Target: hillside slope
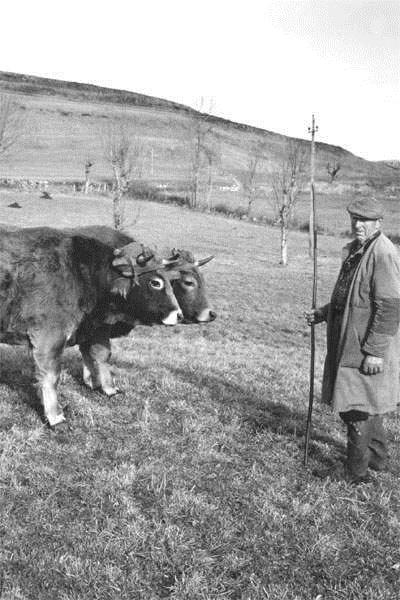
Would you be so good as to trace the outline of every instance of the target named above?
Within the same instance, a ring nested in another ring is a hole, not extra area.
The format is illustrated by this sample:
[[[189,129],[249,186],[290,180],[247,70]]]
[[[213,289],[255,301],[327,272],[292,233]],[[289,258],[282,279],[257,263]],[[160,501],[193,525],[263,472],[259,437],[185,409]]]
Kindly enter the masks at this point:
[[[261,141],[265,144],[269,166],[272,170],[282,159],[289,138],[283,135],[200,113],[184,105],[132,92],[5,72],[0,72],[0,93],[14,94],[26,114],[26,128],[18,148],[8,157],[2,158],[1,171],[5,176],[49,179],[82,179],[84,162],[89,158],[94,162],[93,176],[99,179],[110,176],[110,170],[104,159],[102,135],[107,124],[122,116],[145,149],[139,175],[146,180],[173,182],[185,180],[188,172],[187,145],[191,122],[196,117],[206,120],[212,130],[212,138],[219,157],[214,166],[214,176],[225,184],[234,182],[246,169],[254,145]],[[379,185],[392,183],[398,174],[383,163],[372,163],[356,156],[340,147],[317,142],[316,167],[317,180],[328,183],[329,177],[326,170],[327,162],[337,160],[341,162],[340,182]]]

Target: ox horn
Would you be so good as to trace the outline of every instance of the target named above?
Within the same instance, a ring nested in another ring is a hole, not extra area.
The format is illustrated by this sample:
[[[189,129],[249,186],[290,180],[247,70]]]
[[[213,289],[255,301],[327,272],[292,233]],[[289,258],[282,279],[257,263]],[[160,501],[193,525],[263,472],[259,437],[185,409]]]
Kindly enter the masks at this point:
[[[140,266],[145,266],[154,256],[153,254],[147,255],[146,255],[143,253],[136,257],[136,263]]]
[[[214,255],[211,255],[203,259],[197,260],[194,264],[199,267],[204,265],[211,261],[214,257]]]
[[[176,265],[182,260],[181,251],[175,248],[171,249],[171,254],[169,258],[163,259],[162,260],[162,264],[167,267],[170,266],[174,266]]]
[[[119,257],[114,259],[112,263],[112,266],[119,271],[122,276],[127,277],[132,277],[133,273],[132,265],[130,263],[125,257],[121,256]]]
[[[162,265],[167,266],[165,267],[173,266],[177,265],[179,262],[179,258],[176,258],[172,257],[167,259],[162,259]]]
[[[141,252],[140,254],[136,256],[136,261],[137,265],[144,267],[152,258],[154,258],[154,252],[148,247],[141,244]]]
[[[189,251],[187,250],[183,250],[174,248],[171,252],[172,253],[172,257],[177,258],[178,258],[183,261],[194,263],[195,261],[193,254]]]

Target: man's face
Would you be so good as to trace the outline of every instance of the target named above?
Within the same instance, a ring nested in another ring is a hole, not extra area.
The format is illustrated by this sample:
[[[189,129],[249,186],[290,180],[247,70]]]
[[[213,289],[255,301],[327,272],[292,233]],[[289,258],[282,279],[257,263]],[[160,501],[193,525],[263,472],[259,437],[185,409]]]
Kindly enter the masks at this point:
[[[362,244],[368,239],[375,233],[379,230],[381,223],[381,219],[373,220],[365,219],[355,215],[350,215],[351,222],[352,236],[356,239]]]

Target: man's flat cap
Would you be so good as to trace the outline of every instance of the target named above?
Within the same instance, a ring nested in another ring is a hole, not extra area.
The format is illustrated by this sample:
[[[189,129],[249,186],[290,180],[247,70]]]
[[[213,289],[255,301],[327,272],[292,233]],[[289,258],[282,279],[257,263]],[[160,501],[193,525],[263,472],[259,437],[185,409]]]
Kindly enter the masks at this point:
[[[348,205],[347,209],[350,214],[356,216],[366,219],[371,220],[375,220],[383,218],[384,212],[382,204],[378,200],[371,198],[363,198],[354,201]]]

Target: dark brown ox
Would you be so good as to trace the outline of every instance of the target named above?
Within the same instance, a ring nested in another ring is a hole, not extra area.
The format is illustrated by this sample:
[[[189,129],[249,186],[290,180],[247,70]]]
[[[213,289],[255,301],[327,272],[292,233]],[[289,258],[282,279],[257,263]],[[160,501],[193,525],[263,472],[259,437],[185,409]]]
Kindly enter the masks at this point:
[[[80,331],[80,337],[78,341],[83,359],[83,378],[86,385],[93,389],[98,389],[109,395],[115,394],[118,390],[113,383],[112,370],[109,362],[111,355],[110,339],[126,335],[135,327],[135,320],[125,319],[123,314],[113,315],[109,314],[106,321],[97,320],[94,327],[91,321],[89,330]],[[168,269],[163,274],[170,280],[176,299],[179,295],[179,304],[185,323],[205,323],[215,319],[216,314],[209,308],[205,290],[205,283],[198,267],[208,262],[212,257],[196,262],[191,253],[184,251],[174,251],[169,260]],[[89,226],[79,228],[67,230],[70,235],[78,234],[101,242],[109,247],[115,256],[114,264],[118,263],[122,277],[118,281],[122,288],[127,281],[130,286],[130,280],[134,275],[137,255],[142,245],[128,235],[106,226]],[[140,322],[146,322],[144,315],[140,315]]]
[[[113,248],[96,239],[48,228],[10,230],[0,228],[0,341],[11,344],[27,341],[34,361],[37,392],[43,407],[45,420],[52,426],[66,420],[57,398],[57,388],[60,372],[60,357],[66,345],[79,344],[85,366],[87,383],[109,395],[116,393],[109,368],[102,368],[110,354],[109,332],[120,323],[133,326],[135,322],[176,324],[181,313],[165,268],[171,264],[137,245],[137,257],[131,259],[129,268],[114,255]]]
[[[209,262],[213,256],[198,260],[195,259],[191,252],[184,250],[174,250],[170,251],[177,262],[169,274],[173,289],[186,323],[206,323],[212,321],[216,318],[216,313],[211,309],[207,298],[205,280],[199,268]],[[137,243],[131,236],[106,226],[88,226],[69,230],[85,236],[92,237],[116,249],[124,248],[123,255],[129,259],[135,256]]]

